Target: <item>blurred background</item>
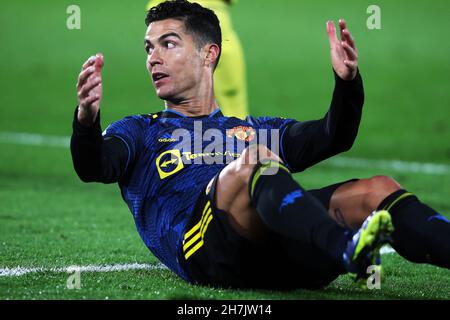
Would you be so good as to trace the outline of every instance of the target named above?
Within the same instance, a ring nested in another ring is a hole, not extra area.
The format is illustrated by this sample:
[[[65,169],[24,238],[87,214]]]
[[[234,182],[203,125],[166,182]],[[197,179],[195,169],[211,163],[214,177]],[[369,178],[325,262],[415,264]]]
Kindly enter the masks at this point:
[[[154,112],[164,109],[164,103],[156,97],[145,66],[144,35],[146,28],[144,22],[146,1],[48,1],[2,1],[0,18],[0,267],[44,265],[59,266],[88,263],[156,262],[139,239],[127,208],[120,198],[118,187],[81,183],[73,170],[68,143],[74,111],[77,104],[75,86],[82,63],[91,55],[102,51],[105,60],[102,111],[102,127],[127,115]],[[240,0],[231,10],[234,27],[240,37],[245,54],[250,112],[253,116],[267,115],[308,120],[322,117],[328,109],[334,84],[325,25],[327,20],[345,18],[359,50],[360,69],[365,85],[366,99],[360,132],[353,148],[343,156],[295,176],[307,188],[313,188],[352,178],[383,174],[390,175],[448,217],[450,213],[450,44],[448,40],[450,3],[444,0],[352,1]],[[30,278],[0,279],[0,297],[33,297],[38,290],[50,297],[59,297],[64,284],[57,279]],[[66,11],[70,5],[78,5],[81,10],[81,30],[69,30],[65,24],[70,15]],[[367,8],[374,3],[381,8],[381,30],[369,30]]]

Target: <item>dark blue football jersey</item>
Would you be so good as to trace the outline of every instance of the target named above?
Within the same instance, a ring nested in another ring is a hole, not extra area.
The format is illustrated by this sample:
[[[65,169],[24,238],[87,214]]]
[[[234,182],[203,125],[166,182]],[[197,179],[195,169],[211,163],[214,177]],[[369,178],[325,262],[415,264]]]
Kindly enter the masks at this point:
[[[188,276],[179,261],[182,257],[182,242],[186,227],[192,215],[196,201],[211,179],[230,162],[236,159],[249,144],[256,143],[265,145],[284,160],[281,139],[287,124],[296,120],[270,117],[248,117],[244,120],[224,115],[217,109],[208,116],[198,117],[189,117],[172,110],[166,110],[155,114],[127,117],[108,126],[103,134],[105,137],[114,136],[124,141],[128,149],[128,160],[126,166],[126,174],[118,181],[122,195],[133,215],[138,232],[146,245],[157,258],[174,272],[184,279],[189,281]]]

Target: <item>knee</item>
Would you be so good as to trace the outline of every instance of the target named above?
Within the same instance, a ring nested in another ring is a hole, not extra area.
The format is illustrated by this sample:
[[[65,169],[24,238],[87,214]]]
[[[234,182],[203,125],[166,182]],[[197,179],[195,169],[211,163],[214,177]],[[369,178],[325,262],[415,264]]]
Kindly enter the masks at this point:
[[[375,176],[365,180],[365,189],[366,197],[365,201],[367,206],[370,207],[371,211],[376,210],[380,204],[387,196],[400,189],[401,189],[401,185],[391,177],[385,176]]]
[[[369,179],[370,183],[370,188],[372,192],[385,192],[389,193],[389,194],[398,190],[401,189],[401,186],[397,181],[390,177],[386,176],[378,175],[380,176],[375,176]]]
[[[243,151],[239,158],[231,163],[234,174],[241,180],[247,185],[256,166],[260,161],[265,160],[273,160],[282,163],[282,161],[278,156],[265,146],[261,145],[251,145],[243,150]]]

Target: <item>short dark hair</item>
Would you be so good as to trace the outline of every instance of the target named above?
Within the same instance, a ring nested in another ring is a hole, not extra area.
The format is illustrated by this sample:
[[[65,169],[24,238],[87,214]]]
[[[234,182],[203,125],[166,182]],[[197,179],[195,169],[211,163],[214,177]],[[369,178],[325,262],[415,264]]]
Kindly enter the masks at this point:
[[[192,3],[185,0],[173,0],[163,2],[156,6],[151,8],[147,13],[145,20],[145,23],[148,27],[152,22],[170,19],[176,19],[184,22],[186,32],[192,35],[195,43],[198,49],[209,43],[213,43],[219,46],[220,50],[219,55],[215,63],[215,67],[218,64],[220,57],[222,45],[222,36],[219,21],[215,13],[211,10],[203,7],[197,3]]]

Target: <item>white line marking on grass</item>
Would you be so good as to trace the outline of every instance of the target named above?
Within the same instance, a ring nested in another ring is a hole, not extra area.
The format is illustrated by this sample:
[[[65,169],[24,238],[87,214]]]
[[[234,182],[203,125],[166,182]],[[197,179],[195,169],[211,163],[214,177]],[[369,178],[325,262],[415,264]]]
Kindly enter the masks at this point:
[[[44,135],[28,133],[6,132],[0,132],[0,142],[14,144],[42,146],[61,147],[68,148],[70,144],[70,137],[60,136],[56,136]]]
[[[61,273],[68,273],[71,271],[76,270],[82,272],[114,272],[136,270],[163,270],[168,268],[161,263],[153,264],[144,264],[134,263],[132,264],[101,265],[94,265],[78,266],[74,265],[66,267],[53,268],[41,267],[33,267],[29,268],[25,267],[5,268],[0,268],[0,277],[16,277],[31,273],[44,273],[48,272]]]
[[[450,174],[450,165],[431,163],[410,162],[399,160],[373,160],[360,158],[342,157],[335,157],[323,162],[323,165],[345,168],[361,168],[365,169],[369,168],[373,168],[385,170],[391,170],[404,173],[421,173],[433,175],[446,175]]]
[[[450,175],[450,165],[445,164],[429,163],[411,162],[400,160],[376,160],[338,156],[325,161],[320,165],[342,168],[357,168],[366,169],[389,170],[404,173],[419,173],[433,175]],[[64,136],[56,136],[15,132],[0,132],[0,143],[5,143],[26,145],[58,147],[69,148],[70,142],[70,137]]]
[[[26,267],[4,268],[0,268],[0,277],[17,277],[32,273],[46,273],[50,272],[57,273],[69,273],[74,271],[74,270],[82,272],[114,272],[136,270],[169,270],[166,266],[160,263],[152,264],[144,264],[134,263],[132,264],[126,264],[104,265],[94,265],[78,266],[74,265],[66,267],[53,268],[45,267]],[[383,255],[388,254],[395,253],[395,250],[389,246],[385,246],[381,248],[380,253]]]

